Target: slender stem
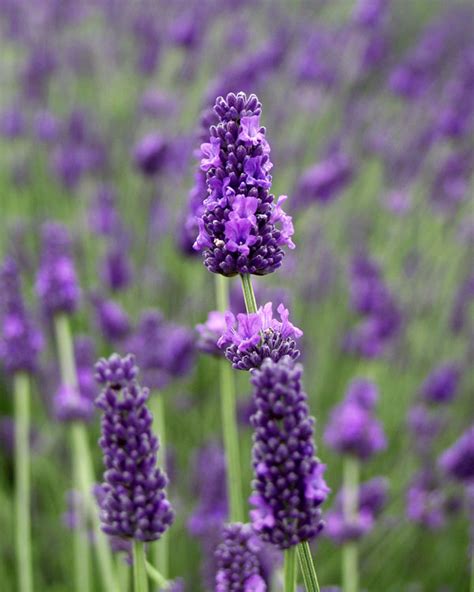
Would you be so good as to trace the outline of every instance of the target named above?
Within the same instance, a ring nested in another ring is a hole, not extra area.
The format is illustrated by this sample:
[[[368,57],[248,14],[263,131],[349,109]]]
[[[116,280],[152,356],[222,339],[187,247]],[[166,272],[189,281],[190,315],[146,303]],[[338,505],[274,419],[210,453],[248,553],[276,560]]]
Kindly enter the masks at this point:
[[[246,309],[248,314],[257,312],[257,306],[252,284],[250,274],[242,274],[241,277],[243,293]]]
[[[82,496],[87,514],[92,518],[96,537],[97,560],[104,588],[108,590],[116,589],[114,566],[111,551],[106,537],[100,529],[97,506],[92,495],[92,488],[95,481],[91,452],[85,427],[81,422],[74,422],[71,426],[71,444],[73,459],[75,485]],[[69,318],[65,315],[58,315],[55,319],[55,330],[62,383],[77,389],[77,374],[74,355],[72,334],[69,323]],[[88,561],[88,553],[80,560],[83,562]],[[81,571],[88,574],[88,570],[84,564]],[[81,587],[81,592],[87,592],[88,588]]]
[[[356,519],[358,511],[359,479],[359,461],[355,458],[348,456],[344,461],[343,492],[344,490],[343,505],[343,509],[346,522],[350,522]],[[358,592],[359,586],[358,561],[358,547],[356,542],[349,542],[343,545],[342,552],[342,570],[343,592]]]
[[[227,360],[221,359],[219,365],[221,412],[224,444],[227,464],[227,489],[229,501],[229,519],[233,522],[240,522],[244,520],[243,499],[238,428],[236,419],[235,386],[234,378],[231,367]],[[228,309],[228,279],[216,274],[216,298],[219,310],[223,311]]]
[[[297,570],[296,559],[296,547],[294,546],[284,551],[284,592],[296,592],[296,574]]]
[[[71,440],[71,448],[73,452],[73,482],[75,488],[80,495],[80,500],[74,509],[76,516],[77,522],[73,530],[74,571],[74,584],[76,592],[90,591],[90,572],[89,549],[89,542],[87,537],[86,514],[86,502],[82,485],[82,473],[80,464],[81,452],[73,426],[69,433]]]
[[[160,588],[160,590],[166,590],[170,588],[170,582],[153,566],[147,561],[146,561],[145,565],[147,574],[149,578],[153,580]]]
[[[117,574],[118,588],[119,592],[129,592],[129,579],[130,567],[125,561],[121,554],[118,554],[116,561],[115,570]]]
[[[146,560],[145,556],[144,543],[136,540],[133,540],[133,575],[134,587],[133,592],[148,592],[148,583],[146,569]]]
[[[165,418],[164,399],[162,393],[155,393],[151,399],[151,405],[157,434],[159,438],[160,448],[157,461],[158,466],[162,469],[166,471],[166,439]],[[154,562],[158,570],[165,578],[168,577],[169,563],[169,545],[168,532],[165,532],[158,541],[154,542]]]
[[[19,373],[14,376],[15,435],[15,475],[16,495],[15,499],[16,505],[15,509],[16,525],[16,548],[18,583],[18,592],[33,592],[31,542],[30,497],[30,448],[29,444],[30,418],[30,398],[29,379],[27,374]]]
[[[320,592],[320,588],[314,563],[312,558],[311,551],[308,541],[304,541],[297,546],[298,557],[305,587],[307,592]]]

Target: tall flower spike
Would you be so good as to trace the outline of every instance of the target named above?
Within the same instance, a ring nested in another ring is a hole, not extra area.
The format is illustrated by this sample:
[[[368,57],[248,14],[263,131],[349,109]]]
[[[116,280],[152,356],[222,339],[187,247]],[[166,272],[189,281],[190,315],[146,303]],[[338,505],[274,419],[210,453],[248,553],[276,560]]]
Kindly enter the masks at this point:
[[[338,452],[355,456],[362,460],[366,460],[386,447],[386,440],[382,426],[374,416],[374,411],[377,395],[377,391],[375,385],[369,381],[361,379],[356,379],[350,384],[344,401],[339,405],[335,407],[331,415],[324,434],[325,442],[331,447]]]
[[[267,587],[262,576],[257,554],[261,545],[250,526],[239,523],[235,523],[226,526],[223,530],[223,539],[215,552],[218,568],[216,576],[216,592],[266,592]]]
[[[135,365],[133,356],[129,355],[123,358],[114,353],[108,360],[102,358],[96,365],[96,379],[104,387],[96,402],[97,406],[104,412],[101,424],[102,434],[99,442],[103,451],[105,468],[103,491],[104,495],[100,507],[100,515],[103,531],[109,535],[130,538],[140,541],[153,541],[159,539],[173,522],[174,514],[165,492],[167,477],[156,466],[158,442],[151,429],[152,416],[146,405],[149,395],[149,390],[141,387],[137,381],[138,369]]]
[[[257,412],[250,419],[255,430],[253,441],[253,466],[255,473],[251,503],[256,507],[251,512],[253,526],[263,540],[285,549],[314,538],[323,528],[320,506],[326,498],[329,491],[323,477],[325,467],[315,455],[314,434],[314,418],[309,415],[306,393],[301,388],[302,367],[286,357],[276,363],[270,359],[265,359],[260,369],[253,371],[252,382],[255,388],[254,395]]]
[[[275,202],[274,196],[270,193],[272,164],[269,157],[270,149],[265,137],[265,128],[260,126],[261,105],[256,96],[241,92],[236,95],[230,92],[225,99],[219,96],[214,108],[219,120],[217,124],[210,127],[210,141],[201,145],[201,170],[206,173],[208,195],[203,203],[204,211],[197,218],[199,233],[193,248],[204,252],[204,263],[211,272],[229,276],[244,274],[264,275],[275,271],[281,264],[283,256],[282,246],[295,247],[292,241],[293,227],[291,219],[281,207],[287,196],[282,196]]]
[[[50,221],[44,225],[42,231],[43,249],[40,266],[37,276],[36,285],[37,292],[45,310],[52,315],[60,313],[72,313],[76,309],[79,298],[79,289],[73,260],[71,254],[71,241],[67,230],[64,226]]]
[[[303,332],[289,321],[289,312],[281,303],[277,309],[280,316],[280,321],[273,318],[272,302],[268,302],[255,313],[249,314],[238,314],[237,318],[230,312],[226,312],[225,319],[227,328],[216,344],[225,350],[225,356],[232,364],[234,369],[249,370],[260,367],[264,359],[269,358],[276,362],[286,355],[295,360],[300,356],[300,352],[297,348],[295,340],[302,336]]]
[[[33,372],[36,368],[38,355],[42,346],[42,339],[41,335],[32,323],[23,303],[19,273],[15,261],[11,258],[7,258],[0,270],[0,305],[2,322],[0,340],[0,358],[9,372]]]
[[[474,483],[474,425],[472,425],[455,443],[442,454],[439,460],[439,464],[443,471],[452,478],[461,482],[470,483]]]

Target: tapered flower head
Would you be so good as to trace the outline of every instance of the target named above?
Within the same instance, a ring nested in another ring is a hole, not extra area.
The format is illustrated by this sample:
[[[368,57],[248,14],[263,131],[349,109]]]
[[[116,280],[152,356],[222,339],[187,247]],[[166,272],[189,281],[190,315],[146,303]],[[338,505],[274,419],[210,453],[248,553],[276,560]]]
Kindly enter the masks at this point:
[[[324,436],[326,443],[334,449],[341,453],[354,455],[362,460],[366,460],[386,447],[386,441],[382,426],[374,416],[374,409],[377,396],[376,386],[369,381],[359,379],[350,383],[345,400],[332,411]]]
[[[153,541],[159,539],[173,521],[174,514],[165,492],[167,479],[163,472],[156,467],[158,442],[151,429],[152,416],[146,404],[150,390],[141,387],[137,381],[138,369],[135,365],[133,356],[129,355],[123,358],[114,353],[108,360],[100,359],[96,366],[96,379],[104,387],[96,402],[97,406],[103,411],[101,426],[102,435],[99,442],[103,451],[105,468],[103,489],[104,496],[100,506],[100,515],[103,531],[107,534],[144,541]]]
[[[36,287],[38,295],[46,312],[52,315],[60,313],[71,313],[75,311],[79,298],[79,287],[71,251],[71,243],[68,231],[64,226],[51,222],[45,224],[42,231],[43,247],[40,266],[37,276]]]
[[[222,540],[215,553],[217,561],[216,592],[266,592],[267,588],[263,578],[258,556],[261,544],[250,526],[239,523],[235,523],[227,526],[223,529]]]
[[[218,340],[217,345],[225,351],[225,355],[235,369],[248,370],[260,367],[264,359],[269,358],[276,362],[285,356],[289,356],[294,360],[298,358],[300,354],[295,341],[303,335],[302,331],[290,322],[288,310],[281,303],[277,309],[281,320],[273,318],[273,306],[271,302],[267,302],[264,306],[259,308],[256,313],[248,314],[238,314],[236,318],[230,311],[225,314],[226,329]]]
[[[250,420],[254,429],[253,447],[254,491],[250,499],[254,508],[251,512],[253,526],[262,539],[284,549],[315,537],[323,527],[320,506],[326,498],[329,491],[323,477],[325,467],[315,455],[314,432],[314,419],[309,414],[306,395],[301,385],[302,367],[286,356],[277,363],[268,358],[264,360],[260,369],[253,371],[252,379],[256,411]]]
[[[448,403],[454,399],[457,393],[461,377],[461,373],[459,365],[451,362],[447,362],[434,368],[424,382],[421,388],[421,395],[423,399],[430,403]]]
[[[471,426],[454,444],[443,453],[439,460],[439,464],[443,471],[452,478],[461,482],[469,483],[474,482],[474,426]]]
[[[0,358],[9,372],[32,372],[36,369],[38,355],[42,347],[43,341],[41,335],[33,323],[24,305],[21,290],[19,271],[15,262],[12,258],[7,258],[0,270],[0,302],[1,322],[0,345]]]
[[[261,105],[255,95],[248,96],[241,92],[236,95],[232,93],[217,99],[214,109],[219,123],[210,127],[210,139],[201,145],[201,171],[206,174],[207,195],[200,208],[196,209],[199,233],[194,245],[195,250],[203,251],[205,265],[212,272],[230,276],[238,273],[263,275],[275,271],[281,264],[283,256],[282,246],[295,247],[292,241],[293,229],[291,218],[282,210],[282,204],[286,197],[282,196],[276,201],[270,192],[272,164],[269,157],[270,149],[265,137],[265,129],[260,124]]]

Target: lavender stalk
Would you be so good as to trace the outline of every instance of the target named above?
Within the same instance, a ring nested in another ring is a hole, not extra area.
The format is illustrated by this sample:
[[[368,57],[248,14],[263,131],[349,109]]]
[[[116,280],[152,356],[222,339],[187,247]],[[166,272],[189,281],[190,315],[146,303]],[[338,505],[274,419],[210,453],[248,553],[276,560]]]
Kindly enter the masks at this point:
[[[15,452],[16,514],[16,547],[18,570],[18,580],[20,592],[32,592],[33,588],[31,548],[30,496],[30,461],[29,438],[30,411],[29,406],[30,392],[28,375],[24,373],[17,373],[14,377],[15,432]]]
[[[296,592],[296,577],[297,573],[296,554],[296,547],[291,547],[285,551],[284,556],[284,592]]]
[[[133,542],[133,562],[134,584],[134,592],[148,592],[148,583],[146,569],[144,543],[135,539]]]
[[[77,390],[77,379],[74,360],[72,341],[68,318],[64,315],[58,315],[54,320],[62,382],[67,387]],[[90,590],[90,566],[89,547],[85,525],[83,521],[73,530],[75,589],[79,592],[86,592]],[[87,486],[84,478],[87,470],[84,465],[85,460],[82,454],[81,437],[81,424],[76,422],[71,426],[70,435],[70,440],[73,458],[73,479],[75,488],[80,491],[85,502],[89,494]]]
[[[308,541],[306,541],[299,544],[297,548],[299,562],[305,587],[308,592],[320,592],[319,582],[318,581],[316,571],[312,557],[310,547]]]
[[[241,471],[235,398],[235,384],[232,369],[225,358],[218,361],[219,366],[221,409],[224,445],[227,459],[227,488],[229,499],[229,519],[233,522],[241,522],[244,518]],[[217,308],[224,313],[229,308],[228,285],[227,280],[220,275],[216,275],[215,281]]]

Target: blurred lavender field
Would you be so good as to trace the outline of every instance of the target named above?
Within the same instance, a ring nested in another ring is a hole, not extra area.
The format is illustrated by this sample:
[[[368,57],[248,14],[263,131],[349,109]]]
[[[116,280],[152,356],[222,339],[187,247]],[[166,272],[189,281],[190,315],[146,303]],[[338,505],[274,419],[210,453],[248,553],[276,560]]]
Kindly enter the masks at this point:
[[[169,577],[177,580],[174,590],[214,590],[216,563],[214,555],[228,512],[219,392],[217,348],[207,317],[217,308],[213,277],[194,248],[207,180],[199,168],[199,146],[208,140],[215,98],[242,91],[258,95],[272,159],[272,193],[288,195],[284,209],[293,217],[295,250],[289,250],[276,274],[253,276],[257,303],[285,304],[295,325],[305,332],[299,341],[311,414],[316,417],[315,438],[331,492],[322,507],[326,527],[312,545],[321,588],[341,585],[341,548],[349,540],[358,540],[361,592],[460,592],[469,589],[474,522],[474,383],[474,6],[468,0],[243,0],[239,2],[135,0],[0,0],[0,313],[0,590],[17,591],[14,536],[14,419],[12,377],[18,368],[11,362],[36,353],[8,350],[16,280],[19,276],[37,336],[38,363],[31,367],[31,507],[34,590],[53,592],[71,591],[72,536],[81,507],[72,488],[65,387],[58,364],[53,312],[60,307],[70,313],[78,384],[84,406],[73,410],[85,422],[97,482],[101,482],[100,413],[91,403],[100,392],[94,380],[94,363],[102,355],[135,353],[142,383],[151,389],[150,408],[155,411],[158,397],[166,414],[166,465],[175,520],[169,531]],[[251,495],[252,389],[247,372],[234,371],[244,502]],[[355,453],[344,439],[354,427],[354,381],[357,377],[371,381],[379,396],[367,405],[376,435]],[[358,518],[350,533],[343,517],[343,455],[349,451],[361,458]],[[44,268],[63,258],[74,262],[79,286],[76,291],[69,263],[61,263],[61,280],[72,281],[67,302],[54,302],[54,285]],[[260,570],[269,591],[282,590],[280,552],[265,547]],[[232,313],[246,312],[238,276],[228,280]],[[106,590],[94,569],[91,591]],[[115,559],[127,571],[122,548]],[[90,546],[94,551],[97,538],[91,525]]]

